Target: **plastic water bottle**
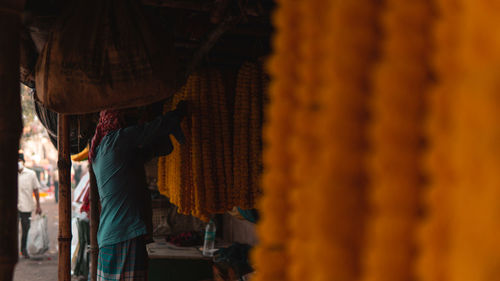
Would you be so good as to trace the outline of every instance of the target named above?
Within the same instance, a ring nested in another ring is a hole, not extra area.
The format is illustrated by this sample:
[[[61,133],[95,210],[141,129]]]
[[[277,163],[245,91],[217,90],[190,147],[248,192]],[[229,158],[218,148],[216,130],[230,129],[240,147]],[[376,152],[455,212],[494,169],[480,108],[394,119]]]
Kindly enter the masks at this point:
[[[215,241],[216,227],[216,226],[213,220],[210,220],[206,227],[205,231],[204,244],[202,254],[205,256],[213,256],[214,252]]]

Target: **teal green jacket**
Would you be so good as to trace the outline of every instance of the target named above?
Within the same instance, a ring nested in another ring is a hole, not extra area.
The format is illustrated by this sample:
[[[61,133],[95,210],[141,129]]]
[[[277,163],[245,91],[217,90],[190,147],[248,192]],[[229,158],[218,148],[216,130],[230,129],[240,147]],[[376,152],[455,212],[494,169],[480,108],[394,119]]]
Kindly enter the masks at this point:
[[[146,234],[146,225],[144,221],[146,180],[144,168],[144,163],[153,157],[168,155],[173,149],[170,137],[171,133],[179,142],[183,143],[183,136],[180,127],[181,115],[176,111],[172,111],[148,123],[124,128],[108,133],[102,140],[96,149],[96,156],[92,163],[98,187],[101,204],[101,213],[98,234],[98,241],[99,247],[108,246]]]

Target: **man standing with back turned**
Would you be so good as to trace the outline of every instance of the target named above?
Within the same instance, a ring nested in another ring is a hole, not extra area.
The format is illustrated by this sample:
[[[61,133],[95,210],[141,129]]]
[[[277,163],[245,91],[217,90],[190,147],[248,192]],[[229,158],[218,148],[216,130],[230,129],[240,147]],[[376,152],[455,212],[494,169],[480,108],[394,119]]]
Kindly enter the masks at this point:
[[[23,154],[19,152],[18,167],[18,210],[22,228],[21,248],[21,252],[24,258],[29,258],[26,246],[27,242],[27,236],[30,226],[30,220],[31,214],[34,208],[33,195],[34,193],[36,200],[36,214],[41,214],[41,212],[38,189],[41,187],[34,171],[24,167],[25,160]]]

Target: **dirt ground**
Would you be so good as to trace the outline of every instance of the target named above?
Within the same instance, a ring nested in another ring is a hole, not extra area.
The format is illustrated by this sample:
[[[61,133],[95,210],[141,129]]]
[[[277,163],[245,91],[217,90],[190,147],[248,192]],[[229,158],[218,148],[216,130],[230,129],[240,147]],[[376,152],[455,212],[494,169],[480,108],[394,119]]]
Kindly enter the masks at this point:
[[[58,207],[53,197],[48,198],[41,198],[41,204],[42,212],[46,214],[48,218],[48,230],[50,239],[49,250],[43,257],[35,259],[24,259],[21,255],[15,269],[14,281],[57,281],[57,262],[58,258],[57,251],[58,216]]]

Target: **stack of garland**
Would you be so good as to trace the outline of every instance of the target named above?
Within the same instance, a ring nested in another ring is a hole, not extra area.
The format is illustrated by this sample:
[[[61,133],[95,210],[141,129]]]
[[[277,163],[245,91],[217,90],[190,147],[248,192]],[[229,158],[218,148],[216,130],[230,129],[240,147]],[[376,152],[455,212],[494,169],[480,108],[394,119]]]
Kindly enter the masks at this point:
[[[233,174],[234,178],[233,195],[233,201],[235,205],[245,209],[255,208],[255,203],[261,189],[260,184],[260,177],[262,173],[262,134],[263,112],[263,101],[266,84],[266,80],[265,75],[260,64],[256,63],[244,63],[238,74],[235,96],[234,114],[233,121]]]
[[[275,50],[270,62],[271,76],[269,122],[265,130],[263,197],[261,201],[261,220],[258,225],[260,243],[253,254],[257,280],[372,281],[376,280],[469,281],[500,280],[500,244],[497,239],[500,225],[500,36],[494,28],[500,20],[500,6],[492,0],[334,1],[306,0],[293,1],[277,0]],[[380,50],[376,67],[372,68],[373,50]]]
[[[160,158],[158,164],[158,186],[161,193],[168,197],[172,203],[178,206],[180,213],[193,215],[206,221],[210,214],[226,212],[234,207],[232,196],[232,151],[228,110],[225,91],[221,75],[217,70],[206,70],[190,76],[184,88],[174,96],[174,100],[170,105],[166,105],[166,111],[173,109],[179,101],[184,100],[188,101],[189,111],[188,117],[181,124],[187,140],[184,145],[180,145],[174,141],[174,149],[171,155]]]
[[[160,158],[158,164],[158,185],[161,193],[170,198],[171,202],[179,207],[179,212],[196,216],[206,220],[210,214],[226,212],[236,206],[246,209],[255,208],[255,203],[260,191],[260,176],[262,172],[262,142],[263,102],[267,79],[260,63],[245,63],[239,71],[236,86],[233,124],[230,123],[226,94],[221,74],[214,70],[206,70],[190,76],[184,88],[174,96],[173,100],[164,107],[166,111],[174,109],[177,103],[182,100],[188,101],[190,110],[188,118],[181,125],[187,140],[186,145],[180,145],[174,141],[174,149],[170,156]],[[234,126],[234,135],[230,134],[230,125]]]

